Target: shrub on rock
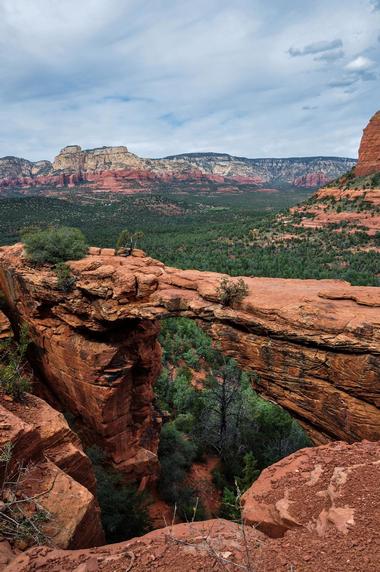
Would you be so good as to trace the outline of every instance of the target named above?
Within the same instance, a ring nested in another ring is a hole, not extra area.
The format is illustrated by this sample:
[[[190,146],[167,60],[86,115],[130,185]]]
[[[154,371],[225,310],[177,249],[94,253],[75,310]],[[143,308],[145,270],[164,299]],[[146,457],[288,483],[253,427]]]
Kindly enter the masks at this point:
[[[226,278],[223,278],[220,283],[217,289],[217,293],[220,299],[221,303],[225,306],[231,306],[235,303],[241,302],[248,294],[248,287],[242,278],[241,278],[236,281],[230,280]]]
[[[56,264],[70,260],[77,260],[83,258],[86,254],[88,249],[84,235],[79,229],[70,227],[53,227],[45,229],[34,229],[25,231],[22,235],[27,256],[30,261],[36,264],[42,264],[49,263]]]

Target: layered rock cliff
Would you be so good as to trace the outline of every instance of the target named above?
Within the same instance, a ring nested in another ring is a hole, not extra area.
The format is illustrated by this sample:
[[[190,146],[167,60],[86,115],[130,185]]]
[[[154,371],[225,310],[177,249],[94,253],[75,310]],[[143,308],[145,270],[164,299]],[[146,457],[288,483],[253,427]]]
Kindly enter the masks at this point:
[[[46,548],[32,548],[9,564],[5,572],[61,572],[61,570],[81,572],[109,572],[113,570],[143,572],[154,570],[165,572],[213,570],[218,572],[240,570],[260,572],[292,570],[306,572],[321,570],[328,572],[377,572],[380,567],[380,546],[378,536],[380,521],[378,486],[380,459],[380,444],[363,442],[352,445],[335,443],[313,449],[304,449],[266,469],[243,497],[245,526],[219,519],[210,521],[176,525],[152,532],[138,539],[90,550],[62,551]]]
[[[56,290],[56,276],[47,268],[36,270],[26,264],[22,245],[0,248],[0,288],[6,297],[10,319],[27,321],[35,347],[35,364],[52,392],[82,423],[91,439],[106,448],[117,467],[133,480],[157,473],[158,422],[153,409],[153,386],[160,369],[160,348],[157,341],[159,317],[184,316],[198,320],[227,354],[233,356],[243,368],[257,373],[254,384],[258,392],[286,408],[303,423],[316,443],[336,438],[352,441],[364,438],[373,440],[380,439],[379,393],[380,389],[380,288],[354,287],[344,282],[329,280],[296,280],[261,278],[244,278],[250,293],[237,308],[222,307],[216,291],[222,276],[216,273],[178,270],[146,257],[117,257],[111,249],[92,249],[89,257],[69,264],[76,278],[76,288],[70,294]]]
[[[359,177],[370,175],[374,173],[380,172],[380,111],[378,111],[371,119],[364,131],[359,150],[359,159],[355,169],[356,176]]]
[[[313,187],[326,183],[350,169],[355,163],[353,159],[321,157],[280,159],[249,159],[222,154],[208,153],[197,153],[167,157],[163,159],[143,159],[132,153],[124,146],[83,150],[77,145],[70,145],[61,150],[53,163],[42,161],[35,163],[13,157],[0,158],[0,190],[25,190],[37,188],[41,191],[55,189],[83,187],[87,189],[126,193],[171,190],[196,190],[200,192],[237,191],[243,187],[258,188],[263,185],[288,185]]]

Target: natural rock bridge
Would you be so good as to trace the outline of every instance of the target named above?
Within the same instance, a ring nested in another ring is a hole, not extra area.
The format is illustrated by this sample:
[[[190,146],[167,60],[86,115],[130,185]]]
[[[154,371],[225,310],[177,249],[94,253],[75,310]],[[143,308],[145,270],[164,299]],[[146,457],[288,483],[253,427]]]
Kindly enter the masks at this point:
[[[380,440],[380,287],[354,287],[342,281],[257,278],[244,278],[249,290],[248,296],[235,308],[224,307],[219,303],[216,291],[222,276],[216,273],[174,269],[145,256],[117,257],[111,249],[91,249],[88,258],[69,263],[77,279],[75,290],[69,293],[57,291],[55,274],[50,269],[35,270],[26,263],[21,244],[0,248],[0,287],[6,298],[9,316],[15,327],[21,321],[27,321],[34,345],[33,360],[49,391],[64,407],[80,418],[92,438],[106,447],[116,465],[132,478],[141,477],[155,472],[159,422],[153,409],[153,386],[160,370],[159,317],[182,316],[198,320],[225,353],[235,358],[243,368],[258,373],[253,387],[263,396],[283,406],[303,424],[316,444],[333,438],[351,442],[362,439]]]

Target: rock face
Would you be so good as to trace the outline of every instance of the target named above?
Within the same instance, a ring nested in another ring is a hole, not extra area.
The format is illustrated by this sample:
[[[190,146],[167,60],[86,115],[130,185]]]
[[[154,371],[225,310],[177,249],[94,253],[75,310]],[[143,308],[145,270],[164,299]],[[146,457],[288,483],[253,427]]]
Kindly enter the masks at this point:
[[[380,568],[380,545],[378,532],[380,523],[380,501],[378,490],[380,463],[380,443],[363,442],[352,445],[337,442],[313,449],[304,449],[266,469],[243,497],[244,528],[235,523],[221,520],[175,525],[123,543],[89,550],[59,551],[50,548],[34,548],[19,556],[6,568],[6,572],[61,572],[108,572],[118,570],[177,572],[208,571],[254,570],[258,572],[298,570],[304,572],[323,570],[327,572],[377,572]]]
[[[308,188],[319,187],[326,185],[331,179],[329,177],[326,173],[320,172],[322,173],[310,173],[300,177],[296,177],[294,181],[294,185],[300,187],[304,187]]]
[[[152,532],[142,537],[121,543],[107,546],[92,550],[70,551],[61,551],[44,548],[31,549],[13,561],[3,572],[28,572],[32,570],[39,572],[74,572],[104,572],[119,571],[148,572],[155,570],[164,572],[193,571],[205,572],[211,570],[216,572],[231,571],[238,567],[245,567],[248,563],[240,527],[235,523],[224,520],[210,520],[205,522],[195,522],[191,525],[179,524]],[[264,536],[250,528],[246,535],[248,547],[253,549],[264,540]]]
[[[48,273],[37,288],[42,292],[47,287],[50,293],[45,301],[33,297],[31,281],[28,287],[11,272],[5,271],[0,280],[1,286],[10,302],[11,318],[16,321],[22,317],[29,325],[29,333],[36,346],[34,353],[34,365],[48,382],[48,389],[71,414],[75,416],[89,442],[98,444],[109,452],[116,466],[132,480],[156,474],[158,469],[157,452],[160,422],[153,409],[153,385],[159,374],[161,366],[161,349],[157,340],[159,326],[156,321],[140,319],[125,320],[120,322],[101,317],[82,321],[80,317],[71,316],[61,307],[67,318],[60,315],[59,305],[71,297],[52,289],[52,274]],[[98,293],[91,294],[88,290],[80,300],[89,310]],[[94,266],[97,286],[103,282],[102,275]],[[120,293],[122,300],[129,287],[125,285]],[[101,296],[107,296],[107,285]],[[30,278],[39,274],[32,271]]]
[[[0,342],[6,340],[10,338],[12,334],[11,333],[10,324],[8,319],[0,309]]]
[[[258,392],[286,408],[303,423],[317,444],[336,438],[351,441],[365,438],[372,440],[380,439],[379,391],[380,387],[380,289],[373,287],[354,287],[342,281],[244,278],[250,292],[240,305],[234,308],[221,306],[216,290],[223,276],[215,273],[177,270],[145,256],[117,257],[111,249],[91,249],[88,257],[70,264],[76,279],[76,289],[70,293],[62,293],[55,288],[56,278],[50,269],[36,270],[26,264],[22,245],[0,248],[0,289],[4,292],[12,320],[27,320],[35,348],[35,364],[60,402],[79,418],[92,438],[108,450],[115,465],[131,479],[155,474],[159,424],[152,406],[153,386],[160,369],[160,350],[157,340],[159,317],[184,316],[198,320],[227,354],[234,357],[242,367],[258,374],[254,384]]]
[[[369,175],[380,171],[380,111],[378,111],[371,119],[364,131],[359,150],[359,159],[355,169],[355,173],[357,177]]]
[[[25,404],[15,403],[0,396],[0,446],[1,450],[8,442],[13,444],[10,471],[17,473],[19,464],[25,467],[30,463],[30,468],[26,470],[22,479],[22,493],[29,498],[38,495],[38,504],[51,515],[50,519],[40,527],[55,546],[63,548],[74,548],[93,546],[103,542],[104,537],[100,521],[99,508],[93,494],[95,490],[95,478],[90,461],[84,453],[78,438],[69,428],[62,415],[50,407],[47,403],[33,395],[27,395]]]
[[[214,153],[193,153],[169,157],[162,159],[143,159],[128,151],[127,147],[103,147],[83,151],[79,145],[71,145],[62,149],[53,162],[41,161],[34,163],[14,157],[7,157],[0,159],[0,189],[25,191],[36,188],[47,192],[52,189],[77,188],[116,192],[129,194],[141,192],[173,190],[207,192],[235,192],[245,188],[257,188],[266,184],[314,187],[331,180],[349,170],[355,163],[353,159],[321,157],[280,159],[249,159]]]

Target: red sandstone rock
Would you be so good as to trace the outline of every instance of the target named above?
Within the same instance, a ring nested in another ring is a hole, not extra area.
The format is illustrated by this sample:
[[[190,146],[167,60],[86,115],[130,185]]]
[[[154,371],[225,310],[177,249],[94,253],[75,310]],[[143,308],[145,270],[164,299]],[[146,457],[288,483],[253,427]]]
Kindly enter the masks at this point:
[[[78,439],[70,430],[62,415],[35,396],[27,395],[24,403],[17,403],[1,398],[0,413],[0,450],[8,443],[12,443],[12,456],[8,471],[17,473],[19,465],[25,467],[31,462],[30,469],[26,471],[19,489],[27,497],[38,495],[38,504],[52,515],[47,523],[42,525],[43,532],[52,539],[53,544],[62,548],[73,548],[96,545],[104,541],[97,502],[88,488],[95,489],[95,480],[90,461],[83,453]]]
[[[354,526],[356,521],[365,516],[363,498],[360,494],[354,499],[353,492],[356,487],[369,491],[366,503],[372,502],[371,494],[375,494],[373,477],[380,474],[380,443],[363,442],[350,445],[340,442],[299,451],[282,460],[263,471],[258,479],[244,495],[242,499],[244,520],[272,537],[283,536],[287,530],[302,528],[315,532],[321,536],[327,535],[330,528],[334,527],[340,532],[346,534]],[[373,517],[380,518],[380,514],[370,514],[369,519]]]
[[[320,187],[325,185],[329,182],[330,178],[324,173],[311,173],[295,178],[293,182],[294,186],[299,187],[308,187],[306,188]]]
[[[68,572],[103,572],[120,571],[146,572],[154,570],[169,572],[185,572],[232,571],[237,567],[249,564],[240,527],[234,523],[223,520],[211,520],[204,522],[196,522],[190,525],[180,524],[152,532],[140,538],[114,545],[105,546],[94,550],[68,551],[59,551],[46,548],[30,550],[16,559],[6,568],[6,572],[26,572],[32,570],[39,572],[60,572],[64,570]],[[264,541],[264,536],[250,528],[246,533],[247,545],[254,550],[258,543]]]
[[[33,465],[22,480],[22,492],[28,497],[38,496],[38,503],[50,516],[49,520],[41,525],[41,530],[51,541],[56,547],[72,549],[97,545],[105,541],[100,524],[97,503],[93,495],[85,488],[62,471],[53,463],[49,461],[40,461]]]
[[[55,289],[55,276],[48,268],[37,271],[24,262],[22,244],[0,249],[0,286],[6,297],[15,318],[28,321],[34,344],[44,350],[35,357],[41,373],[63,404],[83,421],[90,438],[100,443],[111,454],[114,464],[132,480],[157,471],[158,424],[152,407],[153,385],[160,370],[160,349],[157,342],[158,327],[157,319],[163,316],[184,316],[197,319],[220,345],[225,353],[234,357],[243,368],[257,372],[260,380],[253,383],[258,392],[286,408],[304,424],[318,443],[334,438],[352,441],[363,438],[380,439],[379,388],[380,324],[379,320],[380,288],[354,287],[345,282],[330,280],[296,280],[261,278],[245,278],[249,294],[237,308],[224,307],[219,303],[217,289],[222,276],[216,273],[174,269],[150,258],[91,256],[70,264],[78,285],[72,293],[62,293]]]
[[[29,453],[30,457],[39,457],[43,456],[54,462],[57,466],[93,493],[95,493],[96,483],[92,465],[89,459],[84,453],[79,438],[69,427],[63,415],[38,397],[28,394],[25,402],[19,403],[6,400],[0,396],[0,404],[7,410],[17,416],[19,420],[32,427],[38,434],[37,438],[31,439],[29,444],[33,447],[33,453]],[[25,452],[24,446],[21,453]]]
[[[351,225],[350,232],[357,232],[357,230],[364,230],[368,235],[372,236],[376,235],[380,228],[380,216],[376,211],[376,207],[380,206],[380,189],[376,188],[362,188],[354,189],[343,187],[329,187],[323,188],[316,192],[314,201],[311,205],[307,203],[298,205],[289,209],[292,214],[296,213],[302,216],[299,225],[305,228],[322,228],[334,224],[345,222]],[[360,200],[360,209],[354,206],[356,200]],[[334,199],[332,206],[325,200]],[[291,216],[288,222],[292,223]]]
[[[373,173],[380,172],[380,111],[378,111],[371,119],[364,131],[359,150],[359,159],[355,169],[355,173],[357,177],[369,175]]]
[[[3,341],[7,340],[12,335],[11,333],[10,324],[8,319],[4,314],[4,313],[0,311],[0,342]]]
[[[31,549],[19,556],[8,565],[5,572],[57,572],[63,570],[70,572],[104,572],[121,571],[150,572],[155,569],[160,572],[233,571],[238,569],[259,572],[280,571],[325,572],[377,572],[380,568],[380,541],[378,533],[380,522],[380,501],[378,490],[380,459],[380,443],[361,442],[350,445],[339,443],[300,451],[266,469],[243,497],[245,526],[222,520],[175,525],[123,543],[88,550],[60,551],[44,547]],[[252,527],[251,523],[265,530],[269,536]]]

